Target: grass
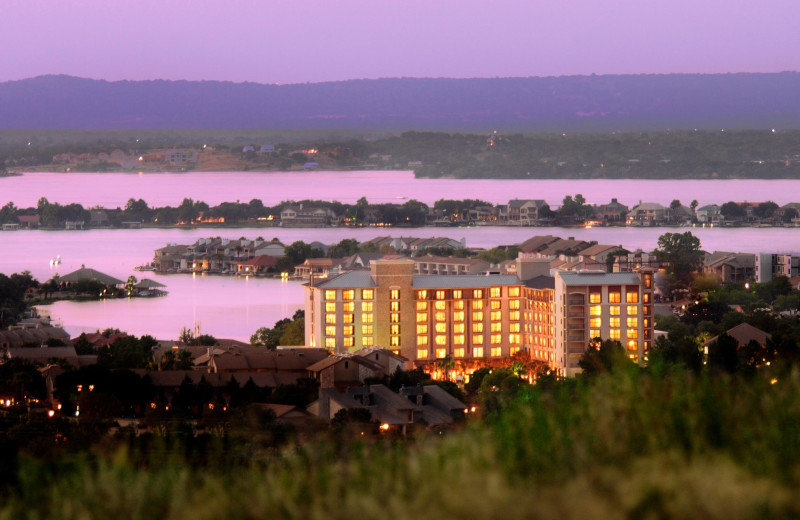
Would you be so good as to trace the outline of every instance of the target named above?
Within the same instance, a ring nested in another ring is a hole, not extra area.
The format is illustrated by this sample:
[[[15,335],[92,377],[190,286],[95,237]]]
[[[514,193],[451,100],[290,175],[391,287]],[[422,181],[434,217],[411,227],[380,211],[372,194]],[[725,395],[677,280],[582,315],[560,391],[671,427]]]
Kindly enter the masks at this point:
[[[134,452],[119,451],[54,466],[28,459],[22,460],[19,483],[0,507],[0,519],[191,518],[271,519],[512,518],[572,519],[751,518],[792,518],[800,515],[800,504],[795,500],[800,482],[800,373],[796,371],[747,379],[717,375],[694,376],[682,371],[633,371],[562,383],[525,392],[500,412],[449,435],[426,434],[411,440],[362,441],[360,437],[321,439],[281,451],[253,453],[248,463],[191,466],[164,450],[161,459],[143,468]]]

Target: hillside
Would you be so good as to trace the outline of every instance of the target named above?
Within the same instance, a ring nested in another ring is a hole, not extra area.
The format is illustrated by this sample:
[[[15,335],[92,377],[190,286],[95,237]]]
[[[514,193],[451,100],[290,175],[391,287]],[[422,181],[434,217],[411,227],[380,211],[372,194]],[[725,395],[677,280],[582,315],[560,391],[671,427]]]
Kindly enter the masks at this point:
[[[457,130],[462,131],[595,131],[691,128],[715,129],[800,128],[800,72],[787,72],[775,74],[723,74],[627,75],[477,79],[421,79],[405,78],[283,85],[205,81],[103,81],[64,76],[47,76],[0,83],[0,129],[72,129],[95,130],[145,129],[245,129],[268,128],[295,129]]]

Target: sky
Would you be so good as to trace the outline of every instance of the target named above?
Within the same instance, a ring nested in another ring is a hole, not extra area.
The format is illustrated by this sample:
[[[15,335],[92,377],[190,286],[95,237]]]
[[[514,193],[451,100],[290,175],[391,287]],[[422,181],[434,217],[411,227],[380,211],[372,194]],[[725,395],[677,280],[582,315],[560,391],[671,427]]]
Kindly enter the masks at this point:
[[[281,84],[395,77],[516,77],[603,74],[772,72],[800,69],[800,0],[217,0],[0,0],[0,81],[18,80],[46,74],[63,74],[105,80],[216,80]]]

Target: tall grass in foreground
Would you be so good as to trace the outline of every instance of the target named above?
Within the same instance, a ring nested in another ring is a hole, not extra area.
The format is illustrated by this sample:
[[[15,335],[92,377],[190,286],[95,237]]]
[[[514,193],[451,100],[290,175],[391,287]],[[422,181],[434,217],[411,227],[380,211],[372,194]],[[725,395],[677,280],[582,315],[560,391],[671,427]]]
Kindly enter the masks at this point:
[[[143,470],[123,452],[91,463],[62,464],[48,477],[32,463],[23,472],[18,490],[3,502],[0,518],[128,519],[242,519],[533,518],[790,518],[800,516],[800,505],[796,498],[800,482],[800,374],[792,371],[771,385],[771,378],[736,379],[723,376],[692,376],[682,371],[653,373],[633,371],[556,384],[548,389],[536,388],[512,400],[499,413],[460,432],[441,437],[431,435],[406,442],[312,442],[234,469],[211,466],[200,469],[169,462]]]

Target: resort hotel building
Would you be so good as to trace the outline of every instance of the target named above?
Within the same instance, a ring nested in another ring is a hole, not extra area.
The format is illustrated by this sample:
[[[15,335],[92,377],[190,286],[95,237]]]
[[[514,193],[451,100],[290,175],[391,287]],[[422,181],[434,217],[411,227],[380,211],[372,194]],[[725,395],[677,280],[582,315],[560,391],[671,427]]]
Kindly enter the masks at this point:
[[[368,270],[354,270],[323,280],[311,280],[305,287],[305,330],[308,346],[325,348],[337,354],[380,345],[422,366],[443,359],[452,359],[468,374],[477,368],[501,363],[518,352],[527,351],[533,359],[544,361],[560,375],[569,376],[581,371],[577,362],[594,338],[619,340],[633,360],[643,364],[652,340],[653,328],[652,310],[653,274],[651,270],[617,273],[581,272],[556,272],[551,275],[549,259],[519,257],[515,274],[459,275],[414,275],[414,261],[407,259],[373,260]]]

